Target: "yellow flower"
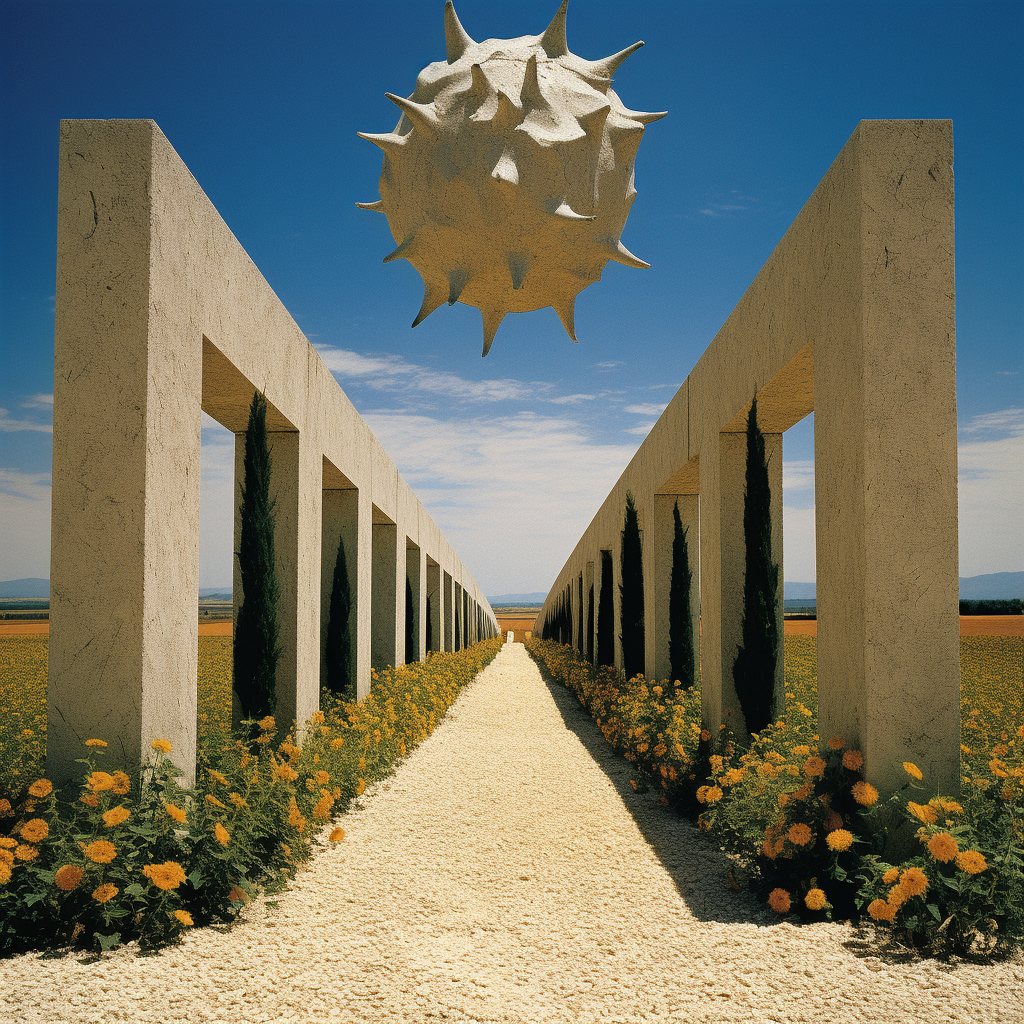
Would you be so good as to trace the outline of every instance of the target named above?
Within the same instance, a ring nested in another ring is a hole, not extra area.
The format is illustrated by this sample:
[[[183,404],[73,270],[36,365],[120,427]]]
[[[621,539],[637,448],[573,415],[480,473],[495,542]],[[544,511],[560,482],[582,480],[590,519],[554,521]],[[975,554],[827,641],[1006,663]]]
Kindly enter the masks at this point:
[[[342,747],[344,743],[344,737],[337,737],[331,741],[330,745],[331,749],[336,751]]]
[[[172,746],[170,742],[164,739],[156,739],[151,742],[151,748],[156,751],[166,754],[170,752],[172,748]]]
[[[246,800],[237,792],[231,792],[229,795],[229,799],[236,808],[240,809],[247,806]]]
[[[831,737],[828,742],[828,746],[831,750],[836,751],[843,749],[846,745],[844,739],[840,737]]]
[[[130,817],[130,813],[126,807],[119,805],[108,810],[102,815],[102,819],[107,827],[113,827],[123,823]]]
[[[264,731],[269,731],[275,729],[276,725],[274,718],[269,714],[257,723],[259,728]]]
[[[44,798],[52,792],[53,788],[52,783],[48,780],[44,778],[36,781],[28,787],[28,791],[31,796],[38,798]]]
[[[216,822],[214,828],[215,837],[222,846],[226,846],[230,840],[230,836],[227,830],[221,822]]]
[[[807,757],[810,753],[810,748],[805,745],[798,745],[791,748],[791,752],[794,756],[801,757]]]
[[[848,750],[843,753],[842,762],[843,766],[849,770],[856,771],[863,767],[863,756],[858,750]]]
[[[80,802],[89,807],[96,808],[99,803],[99,799],[95,794],[87,793],[79,797]]]
[[[335,827],[331,832],[328,839],[332,842],[338,842],[343,840],[345,836],[344,828],[339,827]]]
[[[94,747],[103,748],[107,747],[107,743],[101,739],[88,739],[84,742],[86,746]]]
[[[762,852],[764,856],[771,860],[774,860],[776,856],[773,845],[769,839],[765,838],[762,847]]]
[[[173,804],[168,803],[165,808],[169,816],[174,820],[180,823],[185,823],[187,819],[186,812],[182,809]]]
[[[105,903],[117,895],[119,889],[111,883],[104,883],[96,888],[92,894],[92,898],[100,903]]]
[[[813,836],[812,832],[808,825],[804,823],[795,823],[790,828],[787,834],[789,841],[795,845],[802,846],[810,842]]]
[[[845,829],[837,829],[828,833],[826,840],[827,844],[832,851],[837,852],[842,852],[848,849],[852,845],[854,837],[851,832]]]
[[[130,778],[125,772],[118,770],[113,773],[113,783],[110,790],[117,795],[125,795],[129,793],[131,788],[131,782]]]
[[[806,906],[813,911],[818,911],[824,908],[827,901],[826,894],[819,888],[812,888],[807,893],[804,900]]]
[[[710,731],[706,729],[702,729],[700,734],[700,738],[702,742],[709,742],[711,737]]]
[[[312,724],[317,725],[321,724],[325,721],[323,712],[320,710],[315,711],[310,720]]]
[[[0,848],[12,849],[19,844],[17,840],[10,837],[0,836]]]
[[[100,839],[91,842],[83,847],[83,853],[87,858],[95,863],[104,864],[110,863],[116,857],[116,849],[109,841]]]
[[[908,809],[913,816],[925,824],[934,824],[937,820],[937,813],[934,808],[929,805],[924,805],[918,804],[913,801],[908,801]]]
[[[298,773],[287,763],[281,763],[275,766],[274,772],[275,778],[285,781],[292,782],[298,779]]]
[[[78,866],[66,864],[61,867],[55,872],[54,881],[56,886],[63,891],[72,891],[78,886],[83,876],[83,870]]]
[[[955,838],[948,833],[938,833],[930,837],[927,844],[929,852],[934,859],[940,862],[945,863],[953,859],[959,852],[958,844]]]
[[[925,873],[919,868],[915,867],[911,867],[902,872],[899,885],[907,893],[911,896],[923,895],[928,887],[928,879]]]
[[[814,778],[819,777],[823,774],[826,767],[825,761],[821,758],[817,756],[812,756],[807,759],[803,766],[803,772],[809,778]]]
[[[901,883],[893,886],[889,893],[887,901],[894,913],[906,902],[910,895],[902,886]]]
[[[862,806],[872,806],[878,799],[879,795],[877,789],[870,784],[864,781],[857,781],[852,787],[852,794],[856,802]]]
[[[113,776],[105,772],[99,771],[94,771],[86,778],[85,785],[95,794],[112,789],[114,784],[114,780]]]
[[[189,912],[181,909],[174,910],[174,916],[183,926],[190,927],[194,925],[194,922]]]
[[[769,906],[775,911],[780,914],[785,914],[791,909],[791,900],[789,892],[781,888],[775,888],[770,893],[768,899]]]
[[[892,922],[895,914],[895,908],[884,900],[879,899],[875,899],[868,905],[867,909],[870,916],[875,920],[887,922]]]
[[[144,866],[142,870],[143,875],[150,879],[152,883],[162,890],[171,890],[175,889],[186,880],[186,876],[181,865],[177,862],[170,861],[160,864],[152,864]]]
[[[31,843],[39,843],[48,837],[49,833],[49,828],[48,824],[44,819],[38,818],[33,818],[24,824],[20,830],[20,834],[22,838]]]
[[[903,765],[904,770],[915,779],[919,780],[923,780],[923,774],[917,766],[911,762],[905,761]]]
[[[899,874],[899,869],[895,867],[892,867],[887,870],[883,876],[883,884],[892,885],[898,880]]]
[[[365,781],[359,777],[356,789],[356,796],[361,795],[365,790]]]
[[[14,851],[14,856],[19,859],[27,862],[35,859],[38,855],[38,849],[29,845],[19,844]]]
[[[212,794],[206,794],[205,798],[208,803],[220,809],[226,809],[226,806],[217,797]]]
[[[209,767],[207,770],[210,776],[218,783],[225,786],[229,785],[228,779],[223,774],[216,770]]]
[[[979,852],[972,850],[965,850],[955,855],[955,861],[958,867],[967,874],[977,874],[987,869],[987,863],[984,856]]]
[[[10,801],[4,798],[0,800],[0,816],[8,816],[13,813]]]

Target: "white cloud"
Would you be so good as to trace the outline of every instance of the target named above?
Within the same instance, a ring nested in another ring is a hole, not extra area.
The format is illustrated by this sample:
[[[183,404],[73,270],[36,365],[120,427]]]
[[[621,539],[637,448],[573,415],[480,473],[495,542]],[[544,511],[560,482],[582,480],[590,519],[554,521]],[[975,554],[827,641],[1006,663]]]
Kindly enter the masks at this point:
[[[628,413],[646,416],[653,416],[658,417],[667,407],[667,403],[644,403],[625,407],[624,411]]]
[[[633,435],[644,437],[648,435],[656,423],[656,421],[650,421],[627,429],[623,432]]]
[[[4,544],[0,546],[0,579],[15,579],[33,577],[45,578],[49,575],[51,490],[49,473],[27,473],[13,469],[0,468],[0,519],[3,523]]]
[[[789,461],[783,460],[782,484],[784,490],[814,490],[814,460],[795,460]]]
[[[596,369],[606,372],[608,372],[625,365],[624,361],[615,360],[611,361],[606,361],[593,364]]]
[[[199,559],[199,587],[230,586],[233,571],[234,505],[234,435],[203,412],[202,421]]]
[[[783,575],[785,580],[807,582],[814,581],[816,577],[815,508],[794,508],[783,506]]]
[[[21,408],[35,408],[47,410],[52,413],[54,401],[54,394],[35,394],[27,397],[27,400],[21,403]]]
[[[574,405],[585,401],[594,400],[596,396],[591,394],[574,394],[548,399],[553,404],[559,405],[570,404]]]
[[[0,431],[7,432],[36,431],[40,432],[53,433],[53,428],[52,424],[44,424],[33,422],[28,420],[12,419],[6,409],[0,408]]]

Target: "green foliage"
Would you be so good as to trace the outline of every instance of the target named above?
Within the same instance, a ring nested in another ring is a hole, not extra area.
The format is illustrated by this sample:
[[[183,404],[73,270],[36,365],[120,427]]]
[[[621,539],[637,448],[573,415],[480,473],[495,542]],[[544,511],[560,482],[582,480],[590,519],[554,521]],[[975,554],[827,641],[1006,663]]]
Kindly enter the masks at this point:
[[[611,550],[601,550],[601,568],[600,589],[597,626],[597,661],[599,665],[611,666],[614,662],[614,615],[613,592],[613,566]]]
[[[695,675],[695,656],[690,597],[692,578],[689,562],[687,537],[688,531],[683,529],[677,500],[673,509],[673,536],[669,607],[669,646],[671,679],[687,689],[693,686]]]
[[[414,617],[413,596],[410,579],[406,577],[405,600],[405,662],[410,663],[417,660],[416,639],[414,632]]]
[[[103,950],[136,938],[144,948],[163,945],[189,926],[229,920],[263,887],[272,891],[282,886],[310,852],[313,835],[370,783],[391,773],[398,761],[433,730],[460,692],[496,654],[501,642],[494,638],[459,654],[433,655],[426,661],[374,675],[372,694],[361,703],[333,700],[309,722],[300,748],[292,732],[275,746],[276,722],[269,716],[235,733],[211,723],[199,745],[195,787],[184,788],[163,740],[155,740],[156,761],[133,776],[102,770],[104,747],[88,743],[82,764],[85,781],[79,793],[58,796],[46,780],[23,773],[0,779],[0,954],[72,944]]]
[[[275,502],[270,496],[272,463],[266,428],[266,399],[257,391],[253,396],[245,438],[244,479],[241,489],[239,565],[243,598],[235,628],[234,661],[234,688],[239,700],[243,718],[255,718],[272,712],[276,706],[276,667],[282,651],[277,618],[277,606],[280,591],[276,575],[274,542]]]
[[[757,732],[774,719],[775,708],[775,677],[779,654],[779,634],[777,613],[779,566],[772,558],[771,500],[764,437],[757,424],[757,405],[755,396],[748,417],[746,436],[747,450],[744,513],[745,563],[742,639],[733,667],[735,689],[749,732]]]
[[[620,562],[620,604],[621,626],[620,641],[622,649],[623,668],[627,677],[645,674],[644,594],[642,552],[638,518],[632,493],[627,490]]]
[[[595,608],[594,609],[595,593],[595,589],[593,584],[589,587],[587,626],[586,649],[585,647],[586,659],[593,664],[594,658]]]
[[[333,694],[349,699],[355,699],[355,684],[351,661],[350,618],[352,601],[343,536],[339,541],[332,581],[332,586],[328,616],[326,644],[326,685]]]

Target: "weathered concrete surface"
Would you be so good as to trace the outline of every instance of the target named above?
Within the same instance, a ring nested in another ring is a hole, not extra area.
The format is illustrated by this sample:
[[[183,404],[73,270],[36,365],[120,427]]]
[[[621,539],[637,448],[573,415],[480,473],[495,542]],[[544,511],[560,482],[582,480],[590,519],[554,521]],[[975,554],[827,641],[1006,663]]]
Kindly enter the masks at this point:
[[[322,667],[325,544],[332,559],[342,527],[355,539],[348,558],[355,599],[355,667],[359,696],[368,694],[374,634],[380,664],[403,661],[407,540],[444,567],[496,632],[492,613],[474,581],[318,356],[153,121],[63,121],[61,126],[58,230],[48,750],[48,770],[56,780],[74,771],[84,738],[105,738],[124,764],[138,763],[155,737],[170,740],[175,761],[189,774],[193,770],[196,714],[200,410],[204,410],[237,435],[244,432],[254,389],[267,395],[278,517],[275,539],[284,653],[278,671],[279,718],[303,720],[317,707]],[[393,592],[388,622],[373,616],[372,533],[382,516],[395,533],[391,579],[377,583]],[[330,531],[324,535],[324,493],[353,490],[341,513],[328,512]]]
[[[543,615],[575,576],[604,549],[613,551],[618,652],[618,568],[625,493],[632,490],[640,513],[654,514],[655,495],[699,495],[701,662],[705,722],[715,731],[724,719],[741,720],[731,681],[742,599],[742,490],[730,452],[742,430],[756,388],[759,424],[767,435],[779,435],[814,410],[820,735],[840,735],[864,751],[868,779],[885,791],[900,784],[903,759],[915,761],[942,791],[959,788],[959,684],[952,126],[947,120],[862,121],[793,224],[655,425],[598,512],[553,585]],[[662,529],[644,535],[645,593],[661,593],[671,548]],[[649,613],[646,624],[647,672],[654,675],[664,663],[666,617]],[[776,550],[781,563],[781,495],[775,495]],[[778,489],[781,446],[774,453],[773,488]]]

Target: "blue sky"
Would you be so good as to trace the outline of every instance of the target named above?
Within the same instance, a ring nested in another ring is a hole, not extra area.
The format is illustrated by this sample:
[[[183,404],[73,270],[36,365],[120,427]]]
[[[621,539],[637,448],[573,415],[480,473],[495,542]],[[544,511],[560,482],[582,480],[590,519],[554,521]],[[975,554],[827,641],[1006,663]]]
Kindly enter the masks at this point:
[[[613,264],[577,301],[575,346],[550,309],[505,318],[487,360],[480,359],[480,313],[467,305],[444,306],[412,332],[423,289],[407,262],[380,263],[393,246],[384,218],[353,206],[378,196],[380,152],[354,133],[390,131],[397,115],[383,92],[411,93],[419,69],[444,56],[442,0],[372,4],[309,2],[3,2],[0,6],[0,260],[0,579],[49,574],[49,496],[52,435],[54,264],[58,121],[62,118],[154,118],[488,594],[545,590],[659,413],[707,346],[862,118],[953,118],[955,135],[958,389],[960,437],[961,575],[1024,569],[1019,510],[1024,494],[1024,346],[1022,4],[1012,3],[649,2],[570,0],[569,48],[593,60],[645,39],[646,45],[617,72],[615,89],[629,108],[670,112],[648,128],[636,162],[637,197],[623,235],[624,244],[654,266],[641,272]],[[231,578],[231,436],[204,418],[200,585],[217,586]],[[785,435],[786,580],[814,579],[812,426],[807,420]],[[463,0],[456,6],[466,30],[476,39],[540,33],[558,2]]]

